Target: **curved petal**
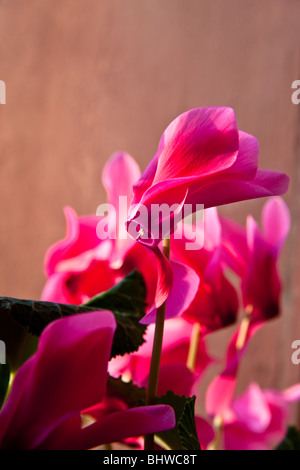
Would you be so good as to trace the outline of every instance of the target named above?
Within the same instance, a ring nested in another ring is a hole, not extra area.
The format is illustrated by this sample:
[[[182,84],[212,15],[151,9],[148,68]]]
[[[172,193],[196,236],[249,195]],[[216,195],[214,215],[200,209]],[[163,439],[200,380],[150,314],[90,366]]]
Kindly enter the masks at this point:
[[[202,177],[211,174],[221,171],[231,166],[236,159],[239,145],[239,141],[236,121],[234,112],[231,108],[221,107],[204,107],[190,110],[180,115],[172,121],[164,132],[159,145],[157,168],[153,183],[160,181],[181,177],[198,175]]]
[[[186,311],[193,300],[197,292],[200,280],[199,277],[193,269],[183,264],[173,260],[170,260],[170,265],[172,268],[172,275],[173,279],[172,286],[169,291],[168,297],[166,299],[166,303],[165,320],[170,319],[181,315]],[[141,323],[146,324],[155,323],[157,310],[152,308],[141,321]]]
[[[90,425],[79,430],[78,428],[64,438],[56,443],[57,447],[66,450],[78,450],[91,449],[103,444],[121,441],[125,438],[142,436],[142,435],[164,431],[173,428],[176,423],[174,410],[170,407],[165,405],[155,405],[153,406],[143,406],[113,413],[104,416],[99,420]],[[52,439],[52,447],[56,439]]]
[[[102,176],[102,182],[107,194],[107,202],[117,208],[119,207],[119,196],[126,196],[130,202],[133,196],[133,190],[132,188],[139,178],[141,174],[139,166],[132,156],[125,152],[115,152],[106,163],[103,169]]]
[[[203,204],[205,208],[227,204],[257,198],[274,196],[283,194],[288,190],[289,182],[289,177],[283,173],[269,170],[257,170],[256,177],[252,180],[240,180],[235,177],[233,182],[229,173],[223,173],[214,177],[208,177],[202,181],[200,186],[196,181],[192,183],[189,188],[189,192],[185,203],[194,205],[197,204]]]
[[[263,207],[262,214],[262,221],[264,236],[266,240],[273,246],[275,247],[277,254],[282,246],[289,232],[291,223],[289,210],[283,199],[279,197],[275,197],[270,199],[269,199]]]

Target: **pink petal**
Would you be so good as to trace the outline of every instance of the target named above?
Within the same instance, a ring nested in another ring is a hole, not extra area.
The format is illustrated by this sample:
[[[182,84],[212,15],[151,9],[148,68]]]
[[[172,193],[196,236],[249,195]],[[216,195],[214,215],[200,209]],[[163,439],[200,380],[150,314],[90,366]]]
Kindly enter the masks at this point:
[[[69,277],[69,273],[53,273],[49,278],[43,288],[41,295],[41,300],[46,301],[61,303],[77,303],[72,301],[72,297],[66,286],[67,286],[67,281]]]
[[[132,244],[126,231],[126,220],[130,202],[133,197],[133,186],[140,176],[140,169],[136,161],[127,153],[123,152],[119,152],[112,155],[104,167],[102,174],[102,183],[106,190],[108,203],[114,207],[115,211],[112,216],[116,219],[111,222],[115,226],[116,236],[114,242],[115,248],[111,258],[112,262],[122,259]]]
[[[228,218],[220,215],[221,231],[221,235],[222,257],[225,263],[236,273],[241,277],[244,277],[246,272],[249,259],[249,252],[247,243],[246,232],[245,228],[236,223]]]
[[[298,383],[294,385],[289,387],[282,392],[282,395],[286,402],[290,403],[300,401],[300,383]]]
[[[195,419],[198,438],[201,446],[201,449],[204,450],[206,449],[208,445],[213,439],[215,434],[213,428],[209,422],[208,422],[204,419],[202,417],[196,416]]]
[[[90,449],[100,445],[113,442],[117,442],[130,437],[137,437],[147,434],[159,432],[173,428],[176,424],[174,411],[171,407],[163,405],[152,406],[133,408],[125,411],[121,411],[109,414],[98,421],[80,430],[75,430],[72,435],[66,436],[64,442],[58,442],[59,447],[67,450],[71,449],[78,450]]]
[[[185,265],[170,259],[170,265],[172,266],[173,274],[173,283],[166,301],[166,305],[165,320],[179,316],[185,312],[195,297],[200,282],[199,277],[194,270]],[[154,323],[156,318],[156,309],[151,311],[142,319],[141,323],[145,324]]]
[[[245,180],[250,180],[254,179],[257,171],[258,163],[259,151],[259,147],[257,139],[253,136],[242,131],[239,131],[239,151],[236,159],[232,166],[225,170],[224,169],[223,175],[229,173],[231,178],[237,177],[237,178]]]
[[[264,237],[271,245],[275,247],[278,252],[282,246],[290,230],[290,214],[287,206],[281,197],[274,197],[267,201],[263,208],[262,215],[262,221],[264,232]]]
[[[244,422],[251,431],[258,433],[262,433],[267,429],[271,422],[271,414],[266,400],[263,393],[257,384],[252,383],[244,394],[237,398],[232,405],[232,408],[235,413],[237,418],[240,422]]]
[[[105,165],[102,174],[102,182],[107,194],[107,202],[117,208],[119,207],[119,196],[126,196],[130,201],[133,196],[133,190],[132,188],[134,184],[139,178],[141,174],[140,169],[136,161],[126,152],[117,152],[111,156]]]
[[[59,241],[54,244],[47,250],[44,263],[45,267],[45,271],[48,276],[57,271],[57,265],[64,260],[69,259],[95,247],[99,244],[100,240],[97,236],[96,229],[97,224],[99,221],[99,217],[93,216],[78,217],[73,209],[68,207],[64,209],[67,227],[66,228],[66,235],[64,239]]]
[[[224,417],[228,420],[230,419],[231,413],[230,409],[234,394],[235,393],[236,383],[237,380],[235,376],[225,375],[227,374],[221,374],[213,379],[207,388],[205,399],[205,406],[207,414],[212,417],[216,416],[220,416]]]
[[[153,183],[174,178],[198,175],[202,177],[225,169],[231,166],[236,159],[238,148],[238,134],[235,116],[232,108],[220,107],[208,107],[206,108],[197,108],[186,112],[177,117],[167,128],[164,133],[159,144],[158,159],[156,174]]]
[[[44,287],[42,294],[42,300],[63,303],[69,303],[79,305],[88,301],[92,297],[111,288],[116,282],[116,273],[110,267],[106,261],[98,261],[94,260],[88,267],[88,268],[81,272],[71,272],[54,274],[49,278]]]
[[[280,304],[281,282],[278,272],[276,254],[271,246],[263,238],[259,231],[256,223],[252,217],[248,217],[247,222],[247,238],[250,255],[250,260],[246,275],[242,280],[242,285],[243,301],[245,306],[252,305],[254,309],[253,316],[256,320],[269,319],[275,317],[280,312]]]
[[[14,402],[16,395],[12,394],[4,409],[10,416],[9,426],[3,439],[3,447],[14,446],[24,448],[32,448],[38,445],[54,427],[68,415],[90,406],[100,401],[105,391],[107,367],[115,326],[115,320],[113,314],[105,311],[66,317],[51,323],[43,332],[40,338],[37,352],[21,369],[21,383],[16,381],[14,386],[22,387],[22,400],[18,399],[18,404]]]
[[[252,180],[240,180],[235,178],[233,182],[229,172],[224,172],[213,177],[208,177],[200,184],[196,182],[191,183],[186,201],[186,204],[203,204],[205,208],[222,205],[245,200],[284,194],[287,190],[289,185],[289,180],[288,176],[282,173],[268,170],[257,170],[256,177]]]

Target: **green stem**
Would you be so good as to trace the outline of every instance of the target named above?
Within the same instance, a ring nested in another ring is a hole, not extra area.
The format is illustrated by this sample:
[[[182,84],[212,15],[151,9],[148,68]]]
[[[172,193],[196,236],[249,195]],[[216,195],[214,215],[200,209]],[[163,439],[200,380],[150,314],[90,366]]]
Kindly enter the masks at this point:
[[[162,347],[164,327],[165,316],[166,306],[166,301],[157,310],[154,338],[153,343],[151,360],[150,369],[148,380],[148,384],[146,398],[146,405],[154,405],[157,393],[157,388]],[[144,450],[153,450],[154,446],[154,434],[150,434],[145,436],[144,441]],[[169,260],[170,250],[170,239],[163,239],[163,253]]]

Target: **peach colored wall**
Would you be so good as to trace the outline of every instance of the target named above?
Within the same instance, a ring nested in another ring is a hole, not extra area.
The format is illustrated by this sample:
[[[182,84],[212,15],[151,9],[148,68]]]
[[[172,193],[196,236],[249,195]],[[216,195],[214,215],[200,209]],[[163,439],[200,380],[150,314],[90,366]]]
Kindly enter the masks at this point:
[[[79,214],[94,213],[105,197],[101,182],[101,173],[104,162],[115,150],[124,149],[135,157],[143,169],[154,154],[161,134],[168,123],[180,113],[192,107],[211,105],[228,105],[235,109],[240,128],[255,135],[259,139],[261,150],[260,167],[286,171],[291,177],[291,187],[285,198],[292,212],[293,226],[281,263],[285,289],[282,316],[255,338],[243,365],[239,387],[242,389],[250,376],[266,387],[284,387],[300,380],[300,367],[291,363],[291,341],[300,338],[299,308],[300,304],[298,285],[300,276],[299,251],[300,206],[299,191],[300,176],[299,141],[300,106],[291,103],[291,82],[300,78],[299,61],[299,26],[300,4],[297,0],[27,0],[0,0],[0,79],[6,83],[6,105],[0,105],[0,295],[38,299],[44,282],[42,266],[44,253],[49,245],[64,235],[63,205],[71,205]],[[258,218],[263,201],[253,201],[224,207],[222,212],[243,222],[248,211]],[[228,331],[211,343],[212,351],[217,351]]]

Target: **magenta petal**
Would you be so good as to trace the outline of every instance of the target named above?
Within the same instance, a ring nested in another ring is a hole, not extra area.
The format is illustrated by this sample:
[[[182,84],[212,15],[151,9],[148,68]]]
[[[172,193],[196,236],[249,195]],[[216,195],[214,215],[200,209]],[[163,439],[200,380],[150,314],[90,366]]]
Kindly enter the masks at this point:
[[[233,410],[237,416],[240,422],[244,422],[251,431],[258,433],[262,433],[267,429],[271,422],[271,415],[269,407],[266,399],[263,393],[256,383],[252,383],[244,394],[237,398],[232,405]]]
[[[196,416],[195,419],[196,424],[197,434],[201,447],[202,450],[205,450],[210,442],[213,440],[215,433],[213,428],[209,422],[208,422],[204,419],[202,417]]]
[[[258,163],[259,151],[259,147],[257,139],[253,136],[242,131],[239,131],[239,151],[236,160],[233,165],[224,171],[223,174],[229,173],[232,178],[235,176],[244,180],[252,180],[255,176],[257,171]]]
[[[230,413],[230,408],[233,398],[235,392],[237,377],[224,374],[220,375],[215,377],[212,381],[207,388],[205,400],[205,405],[207,414],[212,417],[217,416],[227,417],[227,420]]]
[[[53,274],[55,272],[56,264],[62,259],[69,247],[76,243],[79,235],[79,225],[77,216],[74,210],[67,206],[64,210],[66,221],[66,235],[64,239],[59,241],[54,244],[47,250],[44,263],[45,267],[46,274],[49,275]]]
[[[286,402],[290,403],[300,401],[300,383],[298,383],[294,385],[289,387],[282,392],[282,395]]]
[[[60,270],[59,265],[64,262],[81,254],[86,251],[91,250],[101,242],[97,236],[96,228],[99,221],[99,217],[91,216],[77,217],[75,211],[69,207],[64,209],[66,220],[66,235],[64,239],[59,241],[54,244],[47,250],[44,263],[45,271],[48,276]]]
[[[109,359],[112,340],[115,329],[115,320],[112,312],[102,311],[62,318],[48,325],[41,335],[37,352],[20,370],[22,381],[26,381],[27,386],[22,386],[22,399],[18,401],[17,406],[14,400],[15,394],[11,395],[2,412],[10,414],[10,423],[3,440],[3,447],[12,446],[19,448],[34,448],[68,415],[86,408],[100,401],[105,391],[106,385],[107,364]],[[15,381],[17,387],[21,384]],[[22,372],[24,367],[26,374]]]
[[[70,294],[66,288],[66,284],[69,274],[67,273],[53,273],[46,282],[43,288],[41,295],[41,300],[54,302],[61,303],[75,303],[70,298]]]
[[[0,417],[0,450],[3,446],[2,442],[5,434],[10,432],[10,426],[12,426],[12,417],[18,414],[19,407],[22,407],[22,400],[26,389],[30,387],[30,383],[29,383],[32,366],[32,358],[23,364],[18,371],[15,377],[13,386],[7,400],[5,404],[1,410]],[[17,424],[15,421],[15,426],[17,429]]]
[[[275,247],[277,252],[279,251],[283,244],[289,232],[291,223],[290,218],[290,214],[287,206],[281,197],[275,197],[268,200],[265,204],[262,211],[262,221],[265,240]]]
[[[115,233],[114,240],[114,244],[115,248],[112,254],[111,262],[116,262],[124,257],[125,254],[132,245],[132,240],[130,240],[126,231],[126,221],[130,203],[133,197],[133,186],[140,176],[140,169],[136,161],[127,153],[123,152],[119,152],[112,155],[104,167],[102,174],[102,181],[107,193],[107,200],[108,204],[112,205],[114,209],[112,212],[110,225],[114,228]]]
[[[221,171],[231,166],[236,159],[239,144],[238,139],[238,134],[235,116],[232,108],[220,107],[193,108],[177,117],[167,128],[164,133],[159,144],[158,159],[156,174],[153,183],[174,178],[198,175],[202,177],[211,174]]]
[[[157,405],[151,406],[134,408],[124,411],[115,412],[103,417],[98,421],[83,429],[75,436],[63,445],[65,449],[89,449],[106,443],[117,442],[130,437],[137,437],[147,434],[154,433],[174,428],[176,423],[174,410],[170,407],[165,405]]]
[[[173,277],[172,287],[169,291],[169,294],[166,300],[166,305],[165,320],[170,319],[181,315],[186,311],[196,295],[200,281],[199,277],[193,269],[183,264],[173,260],[169,260],[172,267]],[[156,319],[157,309],[153,309],[142,319],[141,323],[146,324],[154,323]]]
[[[133,186],[133,190],[134,196],[132,202],[133,204],[137,204],[141,201],[142,196],[145,192],[151,185],[155,176],[156,171],[157,167],[158,158],[158,154],[156,154],[150,162],[146,169],[144,171],[139,179]]]
[[[161,365],[157,392],[159,396],[166,394],[170,389],[174,393],[181,396],[181,395],[190,396],[192,395],[192,388],[197,378],[197,376],[189,370],[185,364],[175,363],[165,365]],[[146,379],[142,385],[146,387],[148,382]],[[180,377],[180,380],[177,378]]]
[[[190,267],[174,260],[170,260],[173,270],[174,277],[173,286],[166,302],[166,319],[173,318],[182,315],[188,308],[196,295],[200,281],[198,274]]]
[[[235,332],[230,340],[227,352],[226,363],[224,370],[219,375],[214,378],[207,388],[206,397],[206,407],[207,413],[211,416],[221,415],[228,420],[231,415],[230,407],[234,396],[236,386],[239,364],[248,346],[249,341],[262,325],[264,323],[251,323],[248,329],[243,348],[237,349],[236,345],[239,329]]]
[[[250,255],[250,260],[246,276],[242,280],[242,285],[243,301],[245,306],[249,305],[253,305],[253,317],[256,320],[269,319],[275,317],[280,312],[280,303],[281,283],[278,272],[276,254],[271,246],[263,238],[253,218],[249,216],[247,220],[247,238]]]
[[[133,192],[132,187],[139,178],[140,176],[140,169],[136,161],[126,152],[117,152],[111,156],[105,165],[102,174],[102,182],[107,194],[107,202],[112,205],[117,209],[119,206],[119,196],[126,196],[130,201],[133,196]]]
[[[256,177],[252,180],[234,180],[230,179],[229,173],[223,173],[217,177],[211,178],[206,178],[200,186],[198,182],[191,183],[186,203],[195,204],[203,204],[205,208],[227,204],[239,201],[247,200],[256,198],[267,197],[284,194],[287,190],[289,185],[289,177],[283,173],[267,170],[257,170]]]
[[[221,244],[222,248],[221,252],[225,263],[236,273],[241,277],[244,277],[246,272],[249,260],[249,252],[247,242],[246,232],[245,228],[236,223],[228,218],[220,216],[222,239]]]
[[[150,247],[159,245],[162,239],[167,238],[176,230],[177,225],[182,219],[182,208],[185,202],[188,192],[187,186],[188,182],[183,178],[183,183],[179,185],[178,181],[172,180],[157,183],[149,188],[143,195],[139,204],[131,205],[128,216],[127,226],[127,230],[132,238]]]
[[[158,273],[158,277],[156,290],[154,303],[152,307],[150,312],[145,315],[141,321],[141,323],[146,324],[153,322],[153,310],[161,306],[166,300],[171,290],[173,283],[174,274],[170,262],[163,254],[158,247],[155,247],[150,250],[155,256],[157,261]],[[154,317],[155,319],[156,312]]]

